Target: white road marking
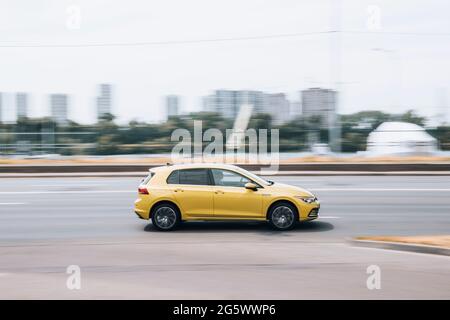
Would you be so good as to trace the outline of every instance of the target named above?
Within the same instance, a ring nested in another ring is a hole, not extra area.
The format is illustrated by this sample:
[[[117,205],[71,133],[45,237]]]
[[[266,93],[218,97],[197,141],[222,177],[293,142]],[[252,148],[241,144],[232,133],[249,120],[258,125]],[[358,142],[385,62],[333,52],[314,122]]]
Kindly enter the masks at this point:
[[[320,216],[319,214],[319,219],[339,219],[342,217],[334,216]]]
[[[31,186],[36,187],[92,187],[105,186],[105,184],[34,184]]]
[[[0,203],[0,205],[23,205],[26,203],[11,202],[6,203],[6,202],[4,203]]]
[[[333,191],[356,192],[381,192],[385,191],[394,192],[398,191],[423,192],[450,192],[450,188],[432,188],[428,189],[424,188],[311,188],[310,191]],[[91,194],[95,193],[99,194],[106,193],[137,193],[138,190],[130,189],[128,190],[64,190],[57,190],[35,191],[0,191],[0,195],[17,194]]]
[[[391,192],[400,191],[414,191],[435,192],[446,192],[450,191],[450,189],[448,188],[309,188],[306,190],[317,191],[356,191],[354,192],[362,191],[366,192],[366,191],[370,192],[375,191],[373,192],[381,191],[379,192],[386,191],[393,191]]]
[[[10,191],[0,192],[0,195],[5,194],[5,195],[12,194],[84,194],[103,193],[136,193],[137,195],[137,190],[96,190],[72,191],[63,190],[59,191],[55,190],[56,191]]]

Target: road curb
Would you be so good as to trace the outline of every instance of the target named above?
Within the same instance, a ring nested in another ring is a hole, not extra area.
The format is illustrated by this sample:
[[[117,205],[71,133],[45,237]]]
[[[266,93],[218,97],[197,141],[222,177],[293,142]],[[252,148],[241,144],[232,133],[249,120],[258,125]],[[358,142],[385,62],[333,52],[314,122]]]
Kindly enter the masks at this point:
[[[435,162],[431,163],[417,162],[394,163],[384,162],[369,163],[365,162],[312,162],[308,163],[282,163],[278,164],[276,172],[278,174],[282,173],[289,174],[293,172],[317,174],[333,174],[338,173],[357,174],[362,172],[369,174],[407,174],[413,172],[425,174],[446,174],[450,173],[450,162]],[[164,164],[151,163],[129,164],[124,163],[120,164],[111,163],[109,164],[64,164],[56,163],[54,164],[0,164],[0,174],[29,174],[34,173],[39,174],[46,173],[50,174],[69,173],[102,173],[147,172],[149,168],[159,166]],[[238,163],[237,165],[250,171],[259,172],[259,171],[268,173],[274,169],[268,164],[258,164]]]
[[[379,241],[371,240],[365,240],[349,239],[348,241],[351,245],[359,247],[364,247],[382,249],[402,251],[413,252],[418,253],[433,254],[446,256],[450,256],[450,248],[446,248],[442,247],[426,245],[414,244],[401,243],[395,242]]]

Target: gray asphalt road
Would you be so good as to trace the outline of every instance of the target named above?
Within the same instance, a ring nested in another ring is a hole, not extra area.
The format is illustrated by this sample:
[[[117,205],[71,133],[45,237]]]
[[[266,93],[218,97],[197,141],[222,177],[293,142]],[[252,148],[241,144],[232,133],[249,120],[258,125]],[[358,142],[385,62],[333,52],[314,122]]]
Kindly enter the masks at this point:
[[[0,298],[276,298],[450,298],[450,259],[446,257],[372,249],[356,248],[346,245],[345,238],[359,235],[414,235],[450,233],[450,184],[447,177],[410,176],[406,177],[373,176],[329,177],[274,177],[270,179],[308,188],[320,198],[322,206],[320,219],[285,233],[273,232],[265,223],[186,223],[178,232],[164,233],[156,232],[148,222],[137,219],[131,210],[139,178],[96,178],[0,179]],[[82,290],[68,290],[66,286],[66,266],[76,264],[82,269]],[[366,268],[373,263],[381,268],[382,286],[380,290],[368,290],[366,286]]]

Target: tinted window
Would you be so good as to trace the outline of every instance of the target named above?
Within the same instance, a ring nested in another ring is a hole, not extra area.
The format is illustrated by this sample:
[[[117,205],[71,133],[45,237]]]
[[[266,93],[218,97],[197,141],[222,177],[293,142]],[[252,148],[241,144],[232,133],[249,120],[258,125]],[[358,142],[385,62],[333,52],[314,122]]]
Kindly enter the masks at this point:
[[[222,186],[240,187],[244,187],[246,183],[251,182],[249,179],[237,173],[231,171],[218,169],[211,169],[215,185]]]
[[[179,184],[198,185],[209,185],[209,179],[208,170],[206,169],[189,169],[185,170],[179,170]]]
[[[144,184],[145,185],[150,181],[154,174],[152,172],[144,179],[143,179],[141,184]]]
[[[170,184],[178,184],[179,178],[179,173],[178,175],[179,171],[177,170],[175,171],[173,171],[169,176],[167,180],[167,183]]]

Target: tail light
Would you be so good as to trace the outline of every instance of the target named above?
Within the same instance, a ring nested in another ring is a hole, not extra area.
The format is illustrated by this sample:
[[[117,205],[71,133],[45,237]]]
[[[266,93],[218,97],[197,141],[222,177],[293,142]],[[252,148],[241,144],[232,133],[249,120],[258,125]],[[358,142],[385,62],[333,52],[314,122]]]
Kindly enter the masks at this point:
[[[138,191],[139,194],[147,195],[149,194],[148,189],[144,186],[139,186]]]

